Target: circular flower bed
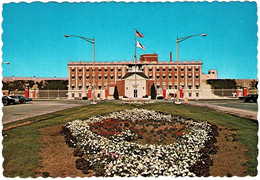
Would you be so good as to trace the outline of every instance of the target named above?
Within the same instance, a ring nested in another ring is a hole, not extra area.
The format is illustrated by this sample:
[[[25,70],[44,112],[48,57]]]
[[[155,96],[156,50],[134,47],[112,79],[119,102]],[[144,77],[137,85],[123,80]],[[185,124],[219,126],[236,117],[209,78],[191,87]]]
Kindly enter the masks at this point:
[[[115,112],[102,116],[95,116],[83,121],[77,120],[67,123],[62,130],[65,135],[66,141],[69,146],[77,148],[77,154],[84,158],[79,159],[76,163],[79,169],[86,173],[88,169],[94,170],[96,176],[190,176],[208,176],[208,166],[213,164],[208,153],[215,153],[213,144],[215,141],[214,135],[217,132],[213,126],[206,122],[197,122],[191,119],[186,119],[149,110],[134,108],[136,109],[126,110]]]

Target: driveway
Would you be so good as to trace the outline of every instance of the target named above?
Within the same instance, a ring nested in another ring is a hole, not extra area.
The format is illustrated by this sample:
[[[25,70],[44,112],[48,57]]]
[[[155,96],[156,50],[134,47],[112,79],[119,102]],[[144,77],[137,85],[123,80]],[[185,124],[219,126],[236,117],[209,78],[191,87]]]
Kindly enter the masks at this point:
[[[85,105],[90,103],[88,101],[76,100],[40,100],[38,101],[34,101],[28,102],[25,104],[21,104],[5,106],[2,108],[3,114],[2,123],[5,124],[11,122],[20,120],[31,117],[45,114],[62,110],[75,107]]]
[[[258,108],[258,104],[256,103],[245,103],[241,101],[234,100],[224,101],[226,100],[221,101],[219,100],[205,101],[201,101],[197,100],[199,101],[189,101],[189,104],[192,105],[196,106],[205,107],[218,111],[236,116],[244,118],[253,119],[251,120],[257,121]]]

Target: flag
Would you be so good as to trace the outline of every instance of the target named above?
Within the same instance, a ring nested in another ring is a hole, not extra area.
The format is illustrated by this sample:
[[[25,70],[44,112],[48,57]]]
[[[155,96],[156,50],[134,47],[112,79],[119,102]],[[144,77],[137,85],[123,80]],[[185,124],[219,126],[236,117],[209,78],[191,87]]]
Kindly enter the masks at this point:
[[[136,37],[143,37],[145,36],[136,30],[135,31]]]
[[[143,49],[144,51],[145,49],[145,48],[142,44],[137,41],[136,40],[137,44],[136,46]]]

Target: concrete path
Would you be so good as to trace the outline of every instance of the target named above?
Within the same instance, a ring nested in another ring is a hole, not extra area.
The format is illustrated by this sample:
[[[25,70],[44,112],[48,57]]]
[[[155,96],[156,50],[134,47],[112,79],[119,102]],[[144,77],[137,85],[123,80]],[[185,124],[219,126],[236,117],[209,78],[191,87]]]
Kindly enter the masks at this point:
[[[240,117],[245,118],[251,119],[255,121],[258,121],[257,116],[258,112],[247,110],[235,108],[226,107],[210,104],[205,102],[189,101],[189,104],[192,105],[196,106],[205,107],[218,111],[229,114]]]
[[[32,101],[25,104],[20,104],[4,106],[2,109],[3,113],[2,122],[2,124],[5,124],[11,122],[20,120],[31,117],[45,114],[62,110],[75,107],[84,105],[89,104],[89,101],[75,100],[43,100],[39,101]]]

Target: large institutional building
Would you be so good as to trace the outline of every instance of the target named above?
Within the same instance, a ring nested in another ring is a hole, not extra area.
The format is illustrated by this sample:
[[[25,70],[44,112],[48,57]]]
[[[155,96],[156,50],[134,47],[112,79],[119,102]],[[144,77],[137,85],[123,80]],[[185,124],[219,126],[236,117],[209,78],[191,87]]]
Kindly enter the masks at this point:
[[[95,62],[94,64],[91,62],[73,62],[69,61],[68,66],[68,98],[72,99],[85,97],[92,98],[94,94],[95,98],[106,99],[113,99],[114,90],[116,86],[120,97],[118,98],[136,98],[151,97],[151,87],[154,83],[156,90],[157,96],[162,96],[166,98],[177,93],[179,85],[179,95],[181,98],[188,97],[189,99],[200,98],[202,89],[201,90],[202,76],[202,61],[189,61],[185,60],[180,62],[172,61],[172,54],[170,54],[170,59],[168,62],[164,61],[158,61],[158,54],[143,54],[137,62],[132,61],[112,62]],[[215,72],[211,72],[214,76]]]

